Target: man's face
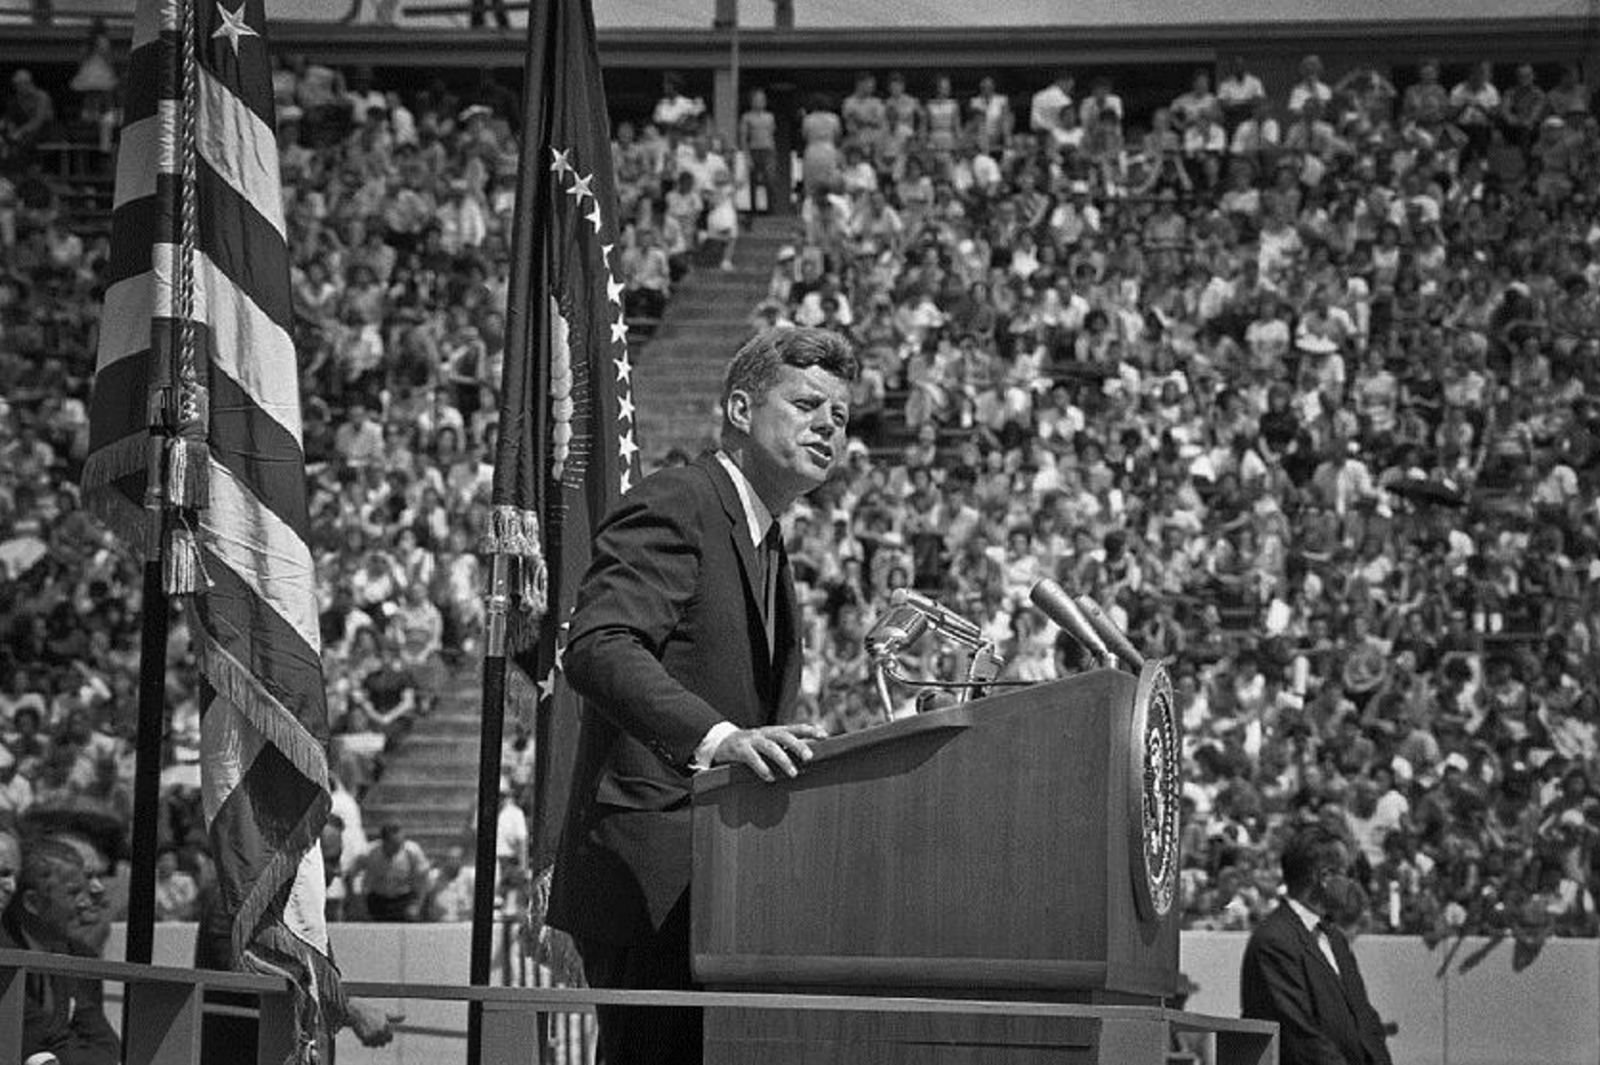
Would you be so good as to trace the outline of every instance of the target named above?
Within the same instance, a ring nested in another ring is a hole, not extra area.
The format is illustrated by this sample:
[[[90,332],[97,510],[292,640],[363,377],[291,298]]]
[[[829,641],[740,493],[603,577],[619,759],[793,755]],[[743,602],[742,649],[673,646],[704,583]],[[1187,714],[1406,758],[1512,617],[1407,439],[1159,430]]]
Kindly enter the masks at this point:
[[[24,896],[24,903],[39,932],[58,943],[72,942],[98,921],[99,907],[91,893],[89,880],[81,867],[63,866],[45,887],[32,889]]]
[[[747,474],[762,496],[788,501],[821,485],[842,455],[849,410],[849,384],[817,365],[802,369],[783,364],[776,381],[760,401],[740,390],[733,392],[729,400],[729,420],[749,437]]]

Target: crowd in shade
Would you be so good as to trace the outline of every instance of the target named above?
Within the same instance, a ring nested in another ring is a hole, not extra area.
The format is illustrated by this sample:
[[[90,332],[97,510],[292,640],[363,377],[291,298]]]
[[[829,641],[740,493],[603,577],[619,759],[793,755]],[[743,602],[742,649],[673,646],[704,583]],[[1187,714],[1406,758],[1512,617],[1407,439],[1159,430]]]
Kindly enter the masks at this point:
[[[976,621],[1005,651],[1007,679],[1047,680],[1082,668],[1080,651],[1028,602],[1028,589],[1043,576],[1096,599],[1148,655],[1167,660],[1185,730],[1181,900],[1189,928],[1248,929],[1278,894],[1277,851],[1291,826],[1316,819],[1350,839],[1364,888],[1342,917],[1353,928],[1446,937],[1463,932],[1516,937],[1525,957],[1548,935],[1594,935],[1600,879],[1600,800],[1594,787],[1600,710],[1600,450],[1600,129],[1576,70],[1546,79],[1526,64],[1498,86],[1487,63],[1447,81],[1429,60],[1404,85],[1366,68],[1331,81],[1309,55],[1295,84],[1273,96],[1242,62],[1195,74],[1190,89],[1137,123],[1110,80],[1061,77],[1030,95],[1002,96],[989,78],[958,95],[950,79],[863,75],[842,102],[816,101],[803,119],[802,219],[752,320],[835,328],[857,339],[867,368],[856,386],[848,469],[794,518],[788,545],[814,609],[805,697],[833,730],[861,728],[905,708],[880,706],[861,639],[900,585],[924,591]],[[904,668],[954,680],[950,650],[924,638]]]
[[[1575,71],[1553,78],[1526,66],[1498,85],[1486,67],[1445,82],[1430,62],[1399,86],[1371,69],[1326,75],[1309,56],[1295,85],[1273,96],[1239,63],[1146,116],[1126,112],[1114,83],[1061,78],[1010,98],[992,83],[864,75],[842,102],[813,101],[800,123],[799,222],[751,325],[815,324],[851,334],[863,355],[845,469],[791,516],[786,535],[809,614],[805,710],[839,733],[909,709],[880,706],[862,640],[898,586],[917,588],[976,621],[1005,653],[1005,680],[1049,681],[1083,667],[1081,652],[1027,602],[1041,576],[1093,597],[1172,673],[1185,731],[1182,905],[1189,928],[1248,928],[1277,893],[1277,849],[1290,825],[1316,818],[1351,838],[1365,887],[1344,920],[1372,932],[1513,934],[1523,943],[1596,931],[1600,529],[1594,437],[1600,423],[1600,131]],[[367,75],[293,60],[275,72],[305,411],[305,440],[341,842],[334,896],[346,917],[376,908],[410,918],[464,915],[473,882],[459,852],[427,856],[395,825],[366,837],[360,804],[408,733],[482,647],[482,535],[504,346],[518,100],[486,76],[473,91],[382,92]],[[0,180],[0,723],[0,820],[33,805],[81,804],[129,814],[140,604],[139,570],[79,510],[75,482],[87,447],[87,403],[108,238],[64,207],[27,147],[13,147]],[[713,135],[702,103],[672,88],[653,113],[618,127],[614,158],[627,226],[618,251],[630,318],[648,329],[686,271],[727,261],[743,208],[763,206],[786,175],[773,153],[774,117],[755,99],[730,146]],[[210,874],[198,809],[196,681],[181,612],[170,639],[162,837],[173,848],[163,865],[205,887]],[[501,819],[525,797],[532,763],[525,722],[513,722]],[[954,677],[958,656],[930,636],[906,654],[908,672]]]

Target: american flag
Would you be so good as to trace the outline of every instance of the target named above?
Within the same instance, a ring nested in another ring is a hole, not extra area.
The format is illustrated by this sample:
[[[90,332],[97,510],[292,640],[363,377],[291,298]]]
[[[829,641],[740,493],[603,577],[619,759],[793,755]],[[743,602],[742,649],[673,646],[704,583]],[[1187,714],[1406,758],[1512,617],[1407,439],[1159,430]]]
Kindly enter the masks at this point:
[[[203,802],[223,906],[231,918],[236,967],[288,974],[301,990],[302,1030],[342,1019],[343,1002],[326,930],[320,834],[329,812],[326,705],[308,528],[297,361],[292,340],[289,270],[263,0],[139,0],[135,19],[115,188],[111,257],[90,415],[91,443],[83,478],[86,503],[137,553],[162,552],[170,594],[182,595],[201,676]]]
[[[518,543],[519,530],[541,544],[549,578],[544,622],[527,650],[515,659],[537,686],[535,802],[531,865],[535,874],[546,874],[554,861],[577,744],[578,700],[561,678],[561,648],[579,582],[588,565],[593,528],[640,475],[627,329],[623,311],[619,232],[608,119],[591,6],[588,0],[550,0],[533,5],[530,14],[528,72],[512,261],[527,268],[513,274],[508,310],[508,337],[493,496],[498,547],[524,555],[524,608],[535,608],[546,600],[534,583],[534,543]]]

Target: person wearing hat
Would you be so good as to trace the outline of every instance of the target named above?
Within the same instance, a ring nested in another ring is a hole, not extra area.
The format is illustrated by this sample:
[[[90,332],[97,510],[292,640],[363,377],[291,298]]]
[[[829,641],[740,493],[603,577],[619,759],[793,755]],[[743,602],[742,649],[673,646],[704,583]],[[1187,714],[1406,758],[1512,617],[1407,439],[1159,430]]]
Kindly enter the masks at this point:
[[[1282,851],[1281,862],[1285,897],[1252,933],[1242,961],[1240,997],[1244,1017],[1275,1021],[1279,1026],[1280,1061],[1285,1065],[1391,1065],[1384,1024],[1369,1000],[1357,960],[1343,932],[1333,922],[1357,884],[1349,875],[1351,856],[1342,838],[1320,824],[1297,828]]]

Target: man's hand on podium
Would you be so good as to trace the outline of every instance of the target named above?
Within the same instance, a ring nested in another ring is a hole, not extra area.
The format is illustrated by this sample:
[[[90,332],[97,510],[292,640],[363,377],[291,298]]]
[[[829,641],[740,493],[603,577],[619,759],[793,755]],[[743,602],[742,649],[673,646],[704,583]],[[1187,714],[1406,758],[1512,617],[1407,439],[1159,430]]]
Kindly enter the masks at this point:
[[[775,780],[774,767],[790,778],[798,774],[797,762],[802,764],[814,757],[808,740],[826,738],[826,732],[819,726],[808,722],[737,730],[728,734],[719,744],[713,753],[711,761],[713,765],[738,763],[746,766],[760,778],[769,783]]]

